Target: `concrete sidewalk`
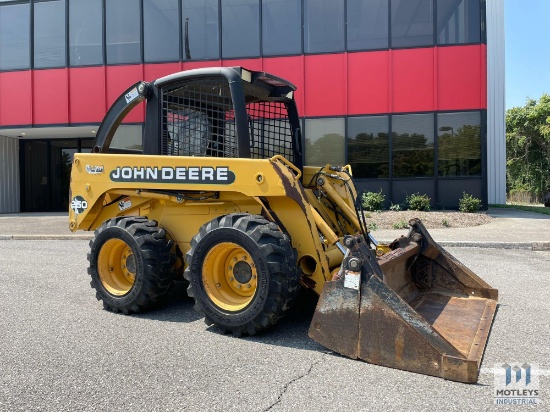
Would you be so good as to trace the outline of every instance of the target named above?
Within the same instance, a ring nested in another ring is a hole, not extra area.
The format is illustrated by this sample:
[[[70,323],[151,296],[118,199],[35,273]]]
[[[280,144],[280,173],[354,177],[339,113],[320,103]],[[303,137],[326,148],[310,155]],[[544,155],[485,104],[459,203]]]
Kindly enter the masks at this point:
[[[455,228],[433,229],[429,230],[434,240],[443,246],[480,247],[506,248],[540,250],[550,250],[550,215],[541,214],[513,209],[490,208],[487,213],[494,218],[492,222],[488,224],[466,228]],[[22,213],[20,214],[0,214],[0,240],[35,240],[39,239],[48,240],[89,239],[93,238],[93,233],[81,231],[72,234],[68,227],[68,213]],[[407,234],[407,229],[401,230],[381,230],[371,232],[376,240],[387,242]]]
[[[452,228],[428,229],[434,240],[443,246],[458,246],[465,247],[469,246],[480,247],[507,248],[541,250],[550,250],[550,215],[524,211],[517,209],[489,208],[487,214],[494,218],[489,224],[464,228]],[[401,230],[383,230],[373,231],[372,235],[379,241],[388,242],[402,235],[406,235],[407,229]]]

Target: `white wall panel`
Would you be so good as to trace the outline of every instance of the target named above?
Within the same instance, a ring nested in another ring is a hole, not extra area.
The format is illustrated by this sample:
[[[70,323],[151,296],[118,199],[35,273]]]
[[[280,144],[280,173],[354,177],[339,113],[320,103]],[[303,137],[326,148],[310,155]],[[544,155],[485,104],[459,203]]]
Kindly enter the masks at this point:
[[[488,204],[504,204],[506,200],[506,144],[505,135],[506,131],[505,124],[505,46],[504,23],[504,0],[486,0],[487,58],[487,167]]]
[[[12,213],[20,211],[20,191],[19,168],[19,141],[16,139],[0,136],[0,213]]]

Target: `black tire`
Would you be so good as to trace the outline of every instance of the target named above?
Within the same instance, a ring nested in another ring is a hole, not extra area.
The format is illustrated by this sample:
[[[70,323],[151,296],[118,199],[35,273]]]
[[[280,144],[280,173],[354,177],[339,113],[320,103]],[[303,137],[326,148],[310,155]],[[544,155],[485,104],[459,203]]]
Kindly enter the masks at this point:
[[[252,335],[267,330],[277,322],[289,308],[298,293],[301,273],[296,265],[296,251],[292,248],[289,236],[280,231],[276,224],[256,215],[242,214],[231,214],[214,219],[201,227],[198,233],[191,241],[191,248],[186,256],[187,266],[183,276],[189,281],[188,296],[195,298],[195,310],[205,316],[205,322],[209,325],[214,324],[223,332],[232,332],[236,337],[245,334]],[[252,283],[253,293],[249,296],[239,296],[240,286],[245,290]],[[227,273],[221,273],[214,268],[228,267]],[[236,261],[234,269],[226,263]],[[213,288],[213,278],[219,279]],[[251,262],[246,268],[245,260]],[[217,262],[222,262],[216,267]],[[239,270],[236,265],[241,265]]]
[[[157,222],[149,220],[145,217],[119,217],[104,222],[95,232],[95,236],[90,242],[89,264],[88,273],[91,277],[91,287],[96,290],[96,298],[103,301],[104,308],[111,311],[127,314],[138,312],[149,308],[158,302],[171,288],[175,274],[173,268],[176,257],[172,251],[173,245],[172,241],[167,240],[165,230],[157,226]]]

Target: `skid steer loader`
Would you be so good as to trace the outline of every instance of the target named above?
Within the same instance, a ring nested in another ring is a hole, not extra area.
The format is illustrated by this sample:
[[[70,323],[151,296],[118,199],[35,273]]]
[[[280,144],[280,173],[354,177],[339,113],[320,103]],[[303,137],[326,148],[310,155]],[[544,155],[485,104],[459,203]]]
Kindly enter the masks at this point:
[[[95,231],[88,256],[91,285],[106,309],[127,314],[144,310],[159,301],[179,275],[189,282],[188,293],[208,324],[235,335],[253,335],[271,328],[295,302],[300,285],[320,295],[308,336],[335,352],[376,364],[464,382],[475,382],[497,305],[497,292],[435,243],[419,220],[411,220],[409,233],[389,244],[380,244],[369,234],[363,213],[359,209],[350,166],[336,165],[304,166],[302,139],[292,83],[269,74],[237,67],[197,69],[174,74],[149,82],[138,82],[125,91],[110,108],[98,130],[91,154],[75,154],[71,176],[69,229]],[[146,117],[143,133],[137,140],[115,133],[128,112],[145,100]]]

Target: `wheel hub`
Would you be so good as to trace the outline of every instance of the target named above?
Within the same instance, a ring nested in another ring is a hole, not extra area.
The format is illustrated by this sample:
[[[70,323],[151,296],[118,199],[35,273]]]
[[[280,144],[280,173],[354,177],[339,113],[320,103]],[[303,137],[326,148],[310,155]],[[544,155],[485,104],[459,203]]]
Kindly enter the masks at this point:
[[[128,293],[134,285],[136,273],[136,259],[129,245],[120,239],[109,239],[101,247],[98,257],[98,273],[103,286],[110,294],[117,296],[122,296]]]
[[[237,244],[232,242],[222,242],[213,246],[208,252],[203,260],[202,269],[202,277],[205,290],[211,301],[221,308],[230,312],[233,312],[241,310],[251,303],[255,295],[257,287],[257,273],[255,265],[251,256],[244,248]]]
[[[239,283],[243,284],[247,284],[252,278],[252,268],[247,262],[243,261],[239,261],[234,265],[233,270],[234,277]]]

